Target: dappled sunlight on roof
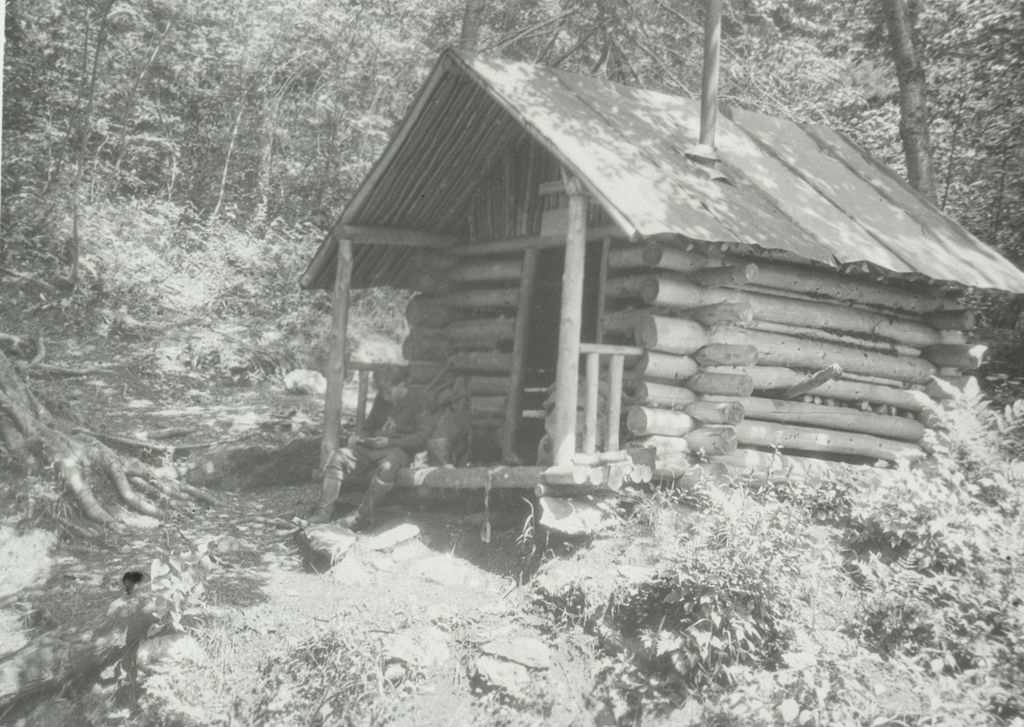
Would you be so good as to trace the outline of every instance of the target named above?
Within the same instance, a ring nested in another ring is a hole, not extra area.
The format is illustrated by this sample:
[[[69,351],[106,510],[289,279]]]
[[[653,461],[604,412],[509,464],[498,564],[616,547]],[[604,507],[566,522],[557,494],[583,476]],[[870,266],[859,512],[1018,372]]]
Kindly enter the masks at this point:
[[[367,226],[393,226],[466,236],[466,210],[473,191],[503,152],[528,132],[584,184],[628,239],[668,236],[786,253],[833,267],[866,262],[875,271],[1024,293],[1024,273],[938,210],[839,133],[736,109],[724,109],[717,122],[718,161],[711,167],[686,155],[698,141],[700,102],[495,57],[445,51],[389,149],[343,215],[343,222]],[[376,284],[392,283],[412,259],[404,252],[366,268],[366,254],[357,249],[356,275]],[[333,272],[333,251],[327,241],[303,278],[306,285],[323,287]]]

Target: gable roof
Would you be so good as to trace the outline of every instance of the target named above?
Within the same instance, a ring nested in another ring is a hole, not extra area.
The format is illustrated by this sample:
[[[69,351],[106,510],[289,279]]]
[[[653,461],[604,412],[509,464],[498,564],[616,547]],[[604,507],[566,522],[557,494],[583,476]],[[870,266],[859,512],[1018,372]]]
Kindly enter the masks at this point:
[[[345,210],[338,224],[402,227],[448,233],[464,232],[465,207],[474,186],[501,152],[528,132],[579,178],[630,240],[666,235],[786,253],[837,268],[861,263],[904,276],[1024,293],[1024,273],[948,217],[845,136],[819,126],[800,124],[738,109],[723,108],[716,131],[716,174],[684,154],[699,140],[699,101],[592,79],[550,68],[449,50],[442,55],[389,146]],[[303,286],[312,287],[333,275],[331,241],[327,241],[303,276]]]

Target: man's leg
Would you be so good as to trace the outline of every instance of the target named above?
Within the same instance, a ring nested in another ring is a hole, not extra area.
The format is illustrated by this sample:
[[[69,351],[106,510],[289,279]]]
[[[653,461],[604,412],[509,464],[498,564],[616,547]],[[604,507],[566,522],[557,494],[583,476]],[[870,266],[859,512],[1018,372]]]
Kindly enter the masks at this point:
[[[314,512],[308,520],[312,523],[328,523],[332,518],[334,506],[344,481],[360,471],[366,469],[374,464],[367,450],[359,446],[350,448],[344,447],[337,450],[331,458],[325,470],[321,486],[320,498]]]
[[[369,487],[363,499],[358,507],[354,512],[339,520],[339,524],[354,529],[360,528],[372,519],[374,510],[395,486],[395,478],[398,470],[409,465],[411,456],[399,448],[389,448],[373,454],[377,460],[377,466]]]

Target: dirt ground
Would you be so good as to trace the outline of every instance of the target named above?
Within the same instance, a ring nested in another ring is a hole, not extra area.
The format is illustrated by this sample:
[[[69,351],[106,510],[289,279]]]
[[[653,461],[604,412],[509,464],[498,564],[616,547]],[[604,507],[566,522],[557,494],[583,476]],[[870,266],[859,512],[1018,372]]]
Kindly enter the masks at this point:
[[[181,633],[154,639],[139,652],[141,698],[135,711],[112,708],[118,681],[109,673],[98,675],[87,691],[67,691],[0,716],[0,721],[23,725],[132,724],[377,724],[418,725],[523,724],[591,724],[594,710],[588,699],[597,665],[593,645],[579,632],[556,627],[534,612],[525,582],[540,558],[528,501],[515,495],[493,494],[485,511],[482,492],[436,495],[398,492],[336,566],[320,573],[309,565],[298,521],[315,501],[317,488],[311,477],[254,491],[217,493],[218,506],[195,505],[170,511],[155,527],[85,543],[52,530],[46,517],[22,518],[15,512],[0,524],[0,567],[4,572],[0,604],[0,663],[44,633],[52,636],[105,612],[114,600],[124,596],[123,575],[129,571],[149,573],[152,561],[204,545],[214,560],[206,585]],[[320,398],[286,394],[275,376],[252,386],[214,380],[200,373],[161,370],[158,359],[165,336],[142,340],[107,336],[63,342],[58,335],[74,312],[58,311],[40,321],[1,320],[0,329],[13,334],[43,333],[49,362],[97,370],[86,377],[34,377],[36,388],[59,410],[71,411],[92,431],[135,438],[168,426],[189,429],[185,443],[274,445],[320,429]],[[328,643],[349,654],[359,676],[352,684],[326,683],[313,695],[301,669]],[[150,461],[184,471],[189,458],[164,454]],[[404,533],[400,541],[381,548],[380,534]],[[19,482],[8,479],[4,485],[17,505]],[[491,522],[490,542],[482,542],[484,521]],[[360,493],[343,495],[352,506]]]

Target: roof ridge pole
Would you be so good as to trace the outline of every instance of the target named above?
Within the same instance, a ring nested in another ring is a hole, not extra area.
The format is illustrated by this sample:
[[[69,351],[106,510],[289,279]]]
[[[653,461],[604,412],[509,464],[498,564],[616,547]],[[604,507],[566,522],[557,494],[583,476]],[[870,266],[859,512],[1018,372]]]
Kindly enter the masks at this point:
[[[562,174],[566,192],[569,198],[567,233],[562,286],[556,383],[552,450],[555,469],[571,468],[576,447],[577,402],[579,382],[579,365],[584,285],[584,266],[586,250],[588,195],[581,181],[563,166]]]
[[[715,135],[718,106],[718,86],[721,31],[721,20],[723,0],[707,0],[705,14],[701,100],[699,143],[686,153],[692,156],[711,161],[717,160],[715,149]]]
[[[322,471],[340,445],[340,421],[342,410],[342,395],[346,373],[347,345],[347,332],[353,256],[353,247],[351,239],[339,239],[336,260],[336,272],[332,303],[332,322],[328,362],[326,376],[326,387],[324,413],[324,431],[320,454],[320,464]]]

